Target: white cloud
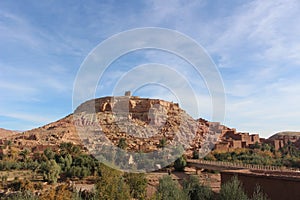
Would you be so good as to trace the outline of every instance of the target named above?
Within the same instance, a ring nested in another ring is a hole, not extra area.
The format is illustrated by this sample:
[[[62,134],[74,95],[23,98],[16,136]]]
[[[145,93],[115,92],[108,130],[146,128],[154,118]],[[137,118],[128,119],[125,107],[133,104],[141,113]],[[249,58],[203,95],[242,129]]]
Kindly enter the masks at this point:
[[[298,131],[299,129],[300,103],[300,84],[295,84],[293,81],[283,80],[263,88],[263,92],[244,98],[229,98],[227,109],[227,119],[226,123],[241,130],[256,132],[260,132],[265,137],[269,136],[276,132],[284,130],[291,130]]]
[[[20,120],[22,120],[35,123],[43,124],[48,123],[54,120],[56,118],[52,117],[45,117],[45,115],[30,114],[26,113],[20,113],[14,112],[8,111],[10,112],[5,112],[1,111],[0,114],[0,116],[8,117],[10,118],[14,118]]]
[[[300,5],[298,1],[290,1],[254,1],[247,3],[226,19],[226,28],[224,32],[218,32],[219,34],[218,38],[210,48],[209,46],[209,50],[220,55],[228,62],[222,64],[226,66],[232,66],[237,58],[244,50],[245,51],[243,55],[245,58],[249,57],[253,59],[257,59],[257,63],[263,60],[271,61],[275,63],[283,60],[287,60],[292,63],[299,63],[300,58],[294,54],[299,51],[300,38],[298,37],[300,30],[298,23],[300,17],[299,8]],[[296,60],[290,60],[291,56]]]
[[[80,62],[87,53],[91,49],[104,39],[120,31],[143,26],[160,26],[177,30],[192,37],[205,46],[212,55],[221,70],[227,95],[227,123],[241,130],[260,131],[265,134],[270,134],[275,130],[296,129],[300,98],[299,75],[298,75],[300,60],[299,54],[300,50],[299,1],[294,0],[284,1],[249,1],[238,4],[221,5],[213,6],[210,1],[182,1],[178,0],[170,2],[155,0],[140,3],[136,6],[126,4],[96,3],[90,2],[83,5],[69,5],[69,12],[65,12],[64,3],[53,5],[49,3],[43,3],[36,7],[45,12],[45,16],[54,18],[40,24],[37,16],[21,11],[13,13],[3,7],[0,12],[0,42],[14,53],[8,57],[4,57],[0,67],[1,75],[0,92],[11,90],[9,101],[1,100],[3,106],[8,107],[10,101],[23,97],[22,102],[26,99],[35,99],[42,102],[49,97],[57,98],[63,96],[71,96],[72,81],[76,73],[74,69],[79,68]],[[192,70],[188,70],[186,62],[163,55],[145,55],[149,62],[153,59],[161,64],[167,64],[180,71],[198,91],[197,97],[200,109],[210,116],[212,103],[204,81],[195,76]],[[122,74],[124,70],[120,64],[107,74],[107,82],[101,83],[98,91],[108,93],[106,86],[112,85]],[[14,105],[9,105],[15,117],[32,120],[40,115],[26,116],[14,110]],[[156,91],[161,98],[170,98],[163,91]],[[136,64],[132,60],[124,65]],[[148,78],[144,74],[139,79]],[[186,106],[187,111],[194,108]],[[183,95],[187,95],[185,91],[180,91]]]

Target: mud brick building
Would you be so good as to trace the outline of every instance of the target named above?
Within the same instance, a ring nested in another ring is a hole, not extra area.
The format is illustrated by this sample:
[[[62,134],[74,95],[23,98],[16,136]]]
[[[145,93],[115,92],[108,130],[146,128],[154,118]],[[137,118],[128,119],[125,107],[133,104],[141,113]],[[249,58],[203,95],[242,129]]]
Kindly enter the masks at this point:
[[[253,134],[236,132],[236,129],[225,129],[227,130],[223,130],[221,135],[220,140],[215,146],[215,150],[228,151],[226,150],[241,148],[247,148],[252,146],[250,145],[254,145],[256,142],[260,143],[260,139],[258,134]]]

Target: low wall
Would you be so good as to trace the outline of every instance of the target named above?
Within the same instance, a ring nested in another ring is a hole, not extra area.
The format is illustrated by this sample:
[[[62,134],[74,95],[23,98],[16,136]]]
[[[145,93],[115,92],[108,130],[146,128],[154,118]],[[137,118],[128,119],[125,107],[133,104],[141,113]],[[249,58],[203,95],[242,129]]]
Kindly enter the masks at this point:
[[[263,172],[237,171],[232,170],[230,171],[225,171],[221,172],[221,184],[222,184],[230,180],[233,176],[237,176],[242,183],[245,191],[249,197],[252,196],[254,190],[257,184],[262,188],[263,192],[267,194],[269,199],[274,200],[291,200],[300,199],[300,176],[292,176],[295,174],[291,174],[291,176],[286,175],[274,174],[275,173],[270,174],[262,173]]]

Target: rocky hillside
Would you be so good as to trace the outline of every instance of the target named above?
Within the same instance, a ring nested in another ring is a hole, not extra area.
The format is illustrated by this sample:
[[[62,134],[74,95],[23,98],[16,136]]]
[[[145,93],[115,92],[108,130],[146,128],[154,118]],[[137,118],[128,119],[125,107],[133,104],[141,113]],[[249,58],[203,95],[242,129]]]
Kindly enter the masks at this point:
[[[19,133],[17,131],[13,131],[1,128],[0,129],[0,139],[3,138],[8,137],[14,135]]]
[[[15,144],[24,147],[31,147],[37,145],[58,145],[62,142],[71,142],[75,144],[83,144],[91,151],[98,149],[100,144],[117,146],[121,138],[125,139],[127,145],[126,150],[135,152],[139,151],[146,152],[157,150],[162,140],[165,140],[165,146],[175,146],[179,144],[183,145],[186,150],[186,154],[190,156],[194,150],[198,149],[206,145],[208,149],[211,148],[212,143],[216,141],[215,133],[221,133],[223,128],[227,128],[218,123],[214,123],[201,119],[195,120],[180,108],[178,104],[162,100],[156,99],[141,98],[132,96],[124,96],[120,97],[104,97],[88,101],[79,106],[74,113],[69,115],[64,118],[57,121],[35,129],[13,136],[6,138]],[[209,141],[203,142],[207,137],[211,137]]]
[[[81,142],[73,122],[73,115],[71,114],[55,122],[45,125],[44,126],[27,131],[11,136],[5,138],[5,140],[11,140],[13,144],[24,147],[24,148],[28,147],[29,149],[35,146],[40,145],[58,145],[63,142],[71,142],[75,144],[80,144]]]
[[[127,142],[127,151],[139,151],[148,152],[156,150],[163,138],[166,139],[166,146],[169,145],[173,146],[181,144],[190,151],[201,146],[201,142],[203,138],[204,133],[208,132],[208,124],[203,120],[195,120],[184,111],[179,108],[178,104],[156,99],[151,99],[135,97],[110,97],[102,98],[86,102],[77,108],[74,117],[74,122],[79,131],[78,133],[86,145],[92,150],[98,148],[100,142],[108,145],[112,144],[117,146],[120,138],[125,138]],[[80,131],[83,126],[84,130]]]

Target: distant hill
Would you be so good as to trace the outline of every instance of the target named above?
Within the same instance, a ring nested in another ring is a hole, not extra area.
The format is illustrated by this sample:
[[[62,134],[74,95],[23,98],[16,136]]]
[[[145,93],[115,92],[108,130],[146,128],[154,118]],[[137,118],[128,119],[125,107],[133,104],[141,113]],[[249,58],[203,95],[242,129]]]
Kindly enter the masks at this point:
[[[75,127],[73,121],[73,115],[71,114],[59,120],[45,125],[41,127],[35,128],[31,130],[15,134],[14,135],[5,137],[6,140],[12,141],[14,145],[15,144],[22,147],[30,148],[34,147],[38,145],[58,145],[63,142],[70,142],[74,144],[80,144],[80,138],[79,138]]]
[[[268,138],[271,140],[278,139],[279,139],[285,136],[286,137],[291,137],[291,138],[293,137],[300,138],[300,132],[292,131],[282,131],[284,132],[279,132],[275,134]]]
[[[20,132],[5,129],[1,128],[0,129],[0,139],[3,138],[5,138],[19,133]]]

